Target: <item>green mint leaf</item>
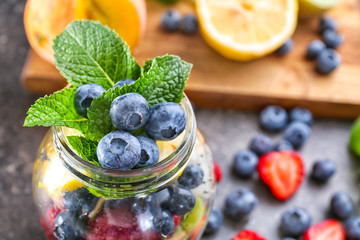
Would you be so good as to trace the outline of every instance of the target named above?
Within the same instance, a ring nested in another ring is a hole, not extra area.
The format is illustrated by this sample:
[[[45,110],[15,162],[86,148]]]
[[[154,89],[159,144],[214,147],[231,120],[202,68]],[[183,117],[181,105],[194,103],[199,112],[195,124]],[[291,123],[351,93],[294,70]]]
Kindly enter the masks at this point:
[[[145,62],[143,74],[133,85],[126,85],[121,88],[110,89],[94,100],[88,110],[89,124],[90,133],[98,140],[99,140],[105,135],[112,131],[116,130],[111,121],[110,115],[109,114],[112,101],[119,96],[131,92],[140,93],[148,102],[150,107],[155,104],[162,102],[174,102],[179,103],[183,97],[183,93],[192,65],[180,59],[178,56],[167,55],[155,58],[146,62]]]
[[[95,165],[100,166],[99,161],[98,163],[97,152],[96,154],[98,142],[90,140],[80,136],[68,136],[67,138],[72,148],[77,152],[80,157]]]
[[[111,31],[107,26],[104,26],[97,22],[89,20],[73,21],[54,41],[53,48],[55,52],[55,64],[63,76],[67,79],[69,83],[76,87],[90,83],[96,83],[101,85],[107,89],[111,88],[116,82],[127,78],[138,79],[141,73],[141,68],[131,55],[128,45],[121,39],[115,31]]]
[[[78,114],[74,106],[74,98],[76,89],[72,88],[66,88],[51,95],[38,99],[35,104],[31,106],[27,113],[27,116],[25,120],[24,126],[28,127],[39,126],[43,126],[47,127],[52,126],[65,126],[71,128],[77,129],[84,134],[88,134],[88,119],[85,118]]]
[[[192,64],[186,62],[180,59],[180,57],[171,55],[166,55],[161,57],[157,57],[146,62],[145,61],[143,75],[138,81],[140,81],[142,86],[140,94],[145,97],[149,104],[151,106],[161,102],[174,102],[179,103],[183,96],[183,92],[192,67]]]

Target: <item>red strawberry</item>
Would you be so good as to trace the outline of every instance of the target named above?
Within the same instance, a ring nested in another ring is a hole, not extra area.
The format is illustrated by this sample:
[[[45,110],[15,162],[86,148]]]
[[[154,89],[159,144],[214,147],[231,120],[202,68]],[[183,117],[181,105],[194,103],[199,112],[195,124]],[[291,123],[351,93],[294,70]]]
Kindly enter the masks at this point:
[[[307,230],[304,236],[303,240],[345,240],[346,238],[345,231],[341,223],[335,220],[329,219],[312,226]]]
[[[286,200],[292,196],[296,192],[302,181],[305,173],[303,162],[301,156],[297,152],[293,151],[281,151],[279,152],[271,152],[267,154],[262,156],[259,161],[258,168],[258,172],[260,177],[265,184],[269,186],[274,196],[280,200]]]
[[[249,230],[243,230],[233,237],[232,240],[266,240],[266,239],[257,233],[253,231]]]
[[[221,181],[222,177],[222,171],[219,165],[215,159],[214,162],[214,170],[216,182],[219,183]]]
[[[179,224],[180,226],[181,221],[181,217],[179,216],[174,215],[172,216],[174,221],[175,227],[176,228]]]

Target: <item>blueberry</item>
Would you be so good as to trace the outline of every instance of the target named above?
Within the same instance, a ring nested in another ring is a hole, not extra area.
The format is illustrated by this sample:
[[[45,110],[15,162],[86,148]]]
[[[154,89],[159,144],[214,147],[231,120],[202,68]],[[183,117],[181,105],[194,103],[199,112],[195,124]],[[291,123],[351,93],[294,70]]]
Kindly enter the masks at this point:
[[[294,44],[292,39],[288,39],[282,46],[275,51],[275,55],[276,54],[281,57],[286,55],[287,54],[293,49],[294,45]]]
[[[296,237],[303,234],[310,226],[312,221],[312,219],[310,215],[305,209],[301,208],[294,208],[292,209],[287,211],[282,214],[280,227],[283,233],[287,236]]]
[[[250,150],[257,154],[259,156],[263,155],[271,151],[272,147],[271,143],[271,139],[267,136],[260,134],[251,139],[250,146],[249,145]]]
[[[297,239],[291,238],[286,238],[288,237],[280,239],[283,240],[295,240]]]
[[[311,174],[312,179],[319,182],[326,182],[336,171],[336,164],[332,161],[325,159],[321,160],[319,160],[314,163]]]
[[[153,223],[155,231],[166,237],[170,236],[174,231],[175,229],[175,224],[173,219],[172,216],[169,211],[165,210],[161,210],[158,214],[155,215],[153,219]]]
[[[331,49],[325,49],[319,54],[316,65],[316,71],[320,74],[326,75],[331,73],[332,72],[339,66],[341,62],[341,58],[340,56],[335,50]]]
[[[222,212],[217,208],[215,207],[213,207],[208,219],[208,220],[204,233],[207,234],[212,234],[219,230],[223,223],[224,219]]]
[[[276,151],[286,151],[293,150],[294,148],[292,144],[288,141],[284,139],[278,142],[278,143],[274,145],[273,150]]]
[[[100,165],[105,168],[117,170],[127,170],[132,168],[140,161],[141,155],[141,146],[139,142],[136,137],[132,136],[130,133],[122,131],[114,131],[104,136],[100,141],[97,148],[97,155]]]
[[[84,227],[85,223],[80,220],[76,219],[76,217],[68,210],[64,210],[57,215],[54,222],[55,226],[54,230],[53,232],[55,237],[59,240],[81,240],[85,239],[85,232]]]
[[[163,13],[162,18],[161,25],[163,30],[164,30],[167,32],[175,32],[179,27],[181,19],[181,17],[178,11],[174,9],[170,9]]]
[[[302,146],[306,141],[310,135],[311,134],[311,130],[309,126],[306,124],[302,122],[296,121],[294,121],[285,129],[284,138],[291,143],[294,147],[294,148],[298,148]]]
[[[158,191],[151,194],[150,195],[155,203],[156,206],[159,207],[167,209],[171,208],[170,207],[171,199],[173,190],[172,186],[171,188],[166,187],[159,190]],[[154,206],[154,205],[155,204],[151,205]]]
[[[333,214],[338,218],[342,220],[347,218],[351,216],[354,211],[354,206],[353,202],[348,194],[343,192],[338,192],[332,195],[331,201],[330,208]]]
[[[111,120],[113,124],[117,129],[122,130],[132,131],[137,129],[143,126],[147,121],[149,117],[149,107],[147,102],[145,98],[139,94],[135,93],[128,93],[115,98],[113,101],[110,108],[110,114]]]
[[[78,114],[86,118],[87,118],[87,111],[91,104],[94,98],[98,97],[99,96],[104,92],[106,91],[103,87],[99,85],[94,83],[89,83],[91,84],[86,84],[81,86],[77,89],[75,93],[74,102],[75,108]]]
[[[183,33],[187,34],[188,35],[193,35],[197,33],[199,28],[198,23],[197,17],[193,14],[186,14],[182,20],[181,19],[180,27]]]
[[[245,178],[247,178],[251,176],[256,169],[258,162],[258,157],[256,154],[249,150],[242,150],[238,152],[237,152],[234,158],[233,163],[233,169],[234,173],[240,177]]]
[[[145,198],[139,197],[135,197],[131,207],[132,211],[138,215],[141,215],[147,212],[148,208],[149,208],[148,203]]]
[[[344,38],[343,35],[339,34],[332,30],[325,30],[323,34],[323,39],[325,43],[328,48],[336,49],[338,47],[342,44]]]
[[[231,193],[226,197],[225,204],[225,213],[230,217],[234,219],[238,219],[246,216],[251,213],[254,209],[258,202],[258,200],[255,194],[248,190],[244,188],[240,188]]]
[[[141,147],[141,156],[139,161],[136,165],[135,168],[141,168],[149,166],[154,164],[158,162],[160,154],[160,151],[155,141],[147,137],[143,136],[139,136],[135,137],[139,140]]]
[[[179,184],[184,187],[187,188],[192,189],[197,187],[202,183],[204,175],[204,172],[199,165],[195,164],[190,164],[192,165],[187,166],[182,174],[178,179]]]
[[[118,86],[119,86],[120,90],[124,85],[131,85],[136,82],[136,80],[128,78],[128,79],[121,80],[115,83],[116,84],[112,87],[114,88]]]
[[[360,217],[355,217],[350,219],[345,223],[345,225],[346,239],[351,240],[360,240]]]
[[[170,189],[171,198],[170,199],[168,206],[167,206],[169,211],[173,214],[178,216],[182,216],[189,212],[194,208],[196,201],[196,199],[193,193],[189,190],[185,188],[173,186]]]
[[[302,107],[296,107],[292,109],[290,113],[290,117],[291,121],[297,121],[302,122],[310,126],[311,125],[313,121],[313,117],[311,112],[307,109]]]
[[[338,29],[338,22],[333,18],[325,16],[320,21],[320,27],[319,31],[321,34],[325,31],[328,30],[337,31]]]
[[[317,59],[321,51],[322,51],[327,48],[324,42],[320,40],[313,40],[313,41],[309,43],[306,54],[306,58],[310,60],[314,60]]]
[[[185,128],[186,122],[186,118],[185,113],[183,109],[179,104],[171,102],[164,102],[166,103],[161,103],[153,105],[150,109],[150,116],[148,121],[144,128],[149,137],[156,140],[171,140],[175,138],[182,133]]]
[[[286,112],[282,107],[278,106],[267,106],[260,114],[260,125],[265,129],[269,131],[274,131],[274,132],[282,130],[286,125],[288,120],[288,116]]]
[[[67,192],[63,193],[62,197],[64,206],[72,213],[76,216],[87,216],[95,207],[97,203],[99,198],[90,193],[87,188],[83,187],[70,192]]]

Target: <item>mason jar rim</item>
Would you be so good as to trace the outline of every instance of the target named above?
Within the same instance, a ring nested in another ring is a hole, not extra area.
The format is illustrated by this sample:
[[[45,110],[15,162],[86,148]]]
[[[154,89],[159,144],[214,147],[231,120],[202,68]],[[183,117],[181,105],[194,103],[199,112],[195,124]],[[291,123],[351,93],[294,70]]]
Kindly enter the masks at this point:
[[[195,116],[190,102],[185,93],[180,104],[184,109],[186,117],[186,126],[184,130],[184,136],[176,150],[173,151],[170,155],[153,165],[139,169],[123,170],[113,170],[104,168],[91,163],[80,157],[71,147],[64,132],[67,127],[53,127],[53,132],[54,144],[60,155],[63,162],[64,166],[78,178],[83,181],[87,182],[92,185],[98,185],[98,188],[105,184],[107,187],[114,188],[121,188],[121,185],[134,185],[146,188],[145,185],[156,182],[156,178],[160,178],[164,181],[171,180],[173,175],[181,171],[185,166],[193,150],[195,143],[197,129]],[[176,167],[176,171],[172,172]]]

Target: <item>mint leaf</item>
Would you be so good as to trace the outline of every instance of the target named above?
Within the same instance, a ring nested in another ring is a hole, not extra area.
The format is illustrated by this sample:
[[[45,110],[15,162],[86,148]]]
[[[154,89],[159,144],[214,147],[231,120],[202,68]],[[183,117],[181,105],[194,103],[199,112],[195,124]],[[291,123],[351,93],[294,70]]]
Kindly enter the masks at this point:
[[[76,89],[72,88],[66,88],[48,96],[46,96],[37,100],[34,105],[31,106],[27,113],[27,116],[23,125],[28,127],[37,126],[43,126],[47,127],[52,126],[65,126],[71,128],[77,129],[84,134],[88,134],[88,120],[77,113],[74,104],[74,98]]]
[[[146,61],[144,65],[144,72],[142,77],[137,81],[140,81],[142,86],[140,94],[145,97],[149,104],[151,106],[161,102],[174,102],[179,103],[183,96],[183,92],[192,67],[192,64],[186,62],[180,59],[180,57],[171,55],[164,55],[166,56],[159,57]]]
[[[121,88],[110,89],[95,99],[93,101],[87,113],[89,118],[89,128],[95,139],[100,140],[105,135],[112,131],[116,130],[111,121],[110,115],[109,114],[112,101],[119,96],[131,92],[140,93],[148,102],[150,107],[155,104],[162,102],[174,102],[179,103],[183,97],[183,93],[192,65],[180,59],[178,56],[167,55],[155,58],[146,62],[144,66],[143,76],[138,79],[133,85],[125,85]]]
[[[95,165],[100,166],[100,165],[98,161],[96,150],[97,152],[97,147],[98,143],[95,141],[90,140],[80,136],[68,136],[67,138],[69,142],[73,149],[77,152],[80,157]]]
[[[96,83],[101,85],[107,89],[111,88],[116,82],[127,78],[138,79],[141,73],[140,67],[133,57],[131,56],[129,48],[125,42],[121,39],[115,31],[111,31],[107,26],[104,26],[97,22],[89,20],[73,21],[55,40],[53,48],[55,52],[55,64],[61,73],[72,85],[77,87],[84,84],[91,83]]]

